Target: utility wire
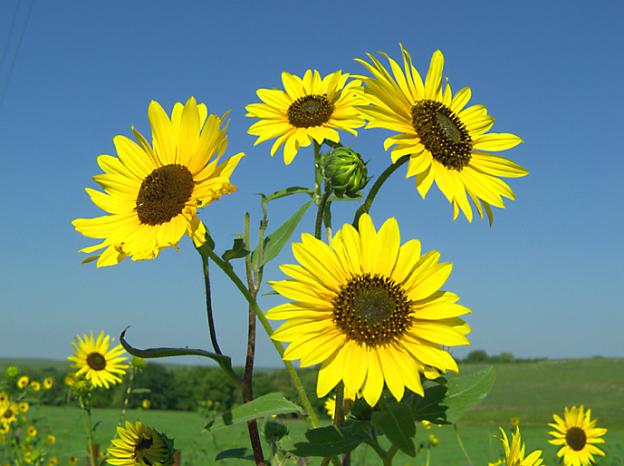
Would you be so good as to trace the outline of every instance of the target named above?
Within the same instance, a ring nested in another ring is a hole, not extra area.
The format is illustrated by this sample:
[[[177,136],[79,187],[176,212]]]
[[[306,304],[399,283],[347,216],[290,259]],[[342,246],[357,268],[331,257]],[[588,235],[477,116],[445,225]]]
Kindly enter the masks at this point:
[[[11,78],[19,53],[32,12],[35,1],[36,0],[32,0],[28,8],[25,19],[12,60],[10,65],[8,71],[4,86],[0,92],[0,109],[1,111],[4,102]]]

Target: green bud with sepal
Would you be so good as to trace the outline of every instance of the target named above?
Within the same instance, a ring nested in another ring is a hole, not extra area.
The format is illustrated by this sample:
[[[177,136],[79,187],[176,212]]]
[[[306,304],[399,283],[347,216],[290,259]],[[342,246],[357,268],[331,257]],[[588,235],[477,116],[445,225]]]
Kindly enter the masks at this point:
[[[338,198],[347,198],[354,199],[359,197],[361,192],[369,181],[368,172],[366,165],[359,154],[350,147],[341,146],[339,145],[323,157],[323,176],[328,186]]]

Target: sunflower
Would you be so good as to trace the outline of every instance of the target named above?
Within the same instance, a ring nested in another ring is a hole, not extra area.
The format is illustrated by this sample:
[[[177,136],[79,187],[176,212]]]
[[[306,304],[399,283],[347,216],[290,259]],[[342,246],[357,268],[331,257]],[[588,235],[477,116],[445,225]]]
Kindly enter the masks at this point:
[[[19,410],[18,404],[14,402],[6,402],[0,406],[0,423],[8,425],[16,421]]]
[[[78,464],[79,462],[79,458],[75,456],[70,456],[68,459],[68,463],[73,466]]]
[[[282,72],[282,80],[285,90],[271,89],[259,89],[256,94],[264,102],[247,105],[247,116],[261,119],[249,128],[249,133],[258,137],[254,145],[277,137],[271,149],[271,157],[284,144],[284,161],[287,166],[294,160],[299,148],[309,146],[313,140],[320,144],[326,139],[330,141],[339,142],[340,136],[337,130],[344,130],[356,135],[354,128],[362,127],[365,122],[356,107],[360,100],[358,92],[361,83],[358,79],[346,83],[350,75],[337,71],[322,78],[317,70],[307,70],[302,78],[286,72]]]
[[[146,464],[154,466],[167,466],[173,464],[173,442],[165,436],[151,428],[144,425],[138,420],[134,425],[126,420],[125,427],[117,426],[117,438],[112,440],[112,446],[107,449],[108,454],[107,463],[114,465],[127,466],[142,465]]]
[[[394,397],[401,401],[405,387],[423,395],[420,372],[429,378],[437,378],[441,372],[458,370],[456,362],[441,345],[450,346],[470,344],[465,336],[471,329],[458,317],[471,311],[457,303],[459,296],[439,290],[449,276],[452,267],[450,263],[437,263],[440,255],[436,250],[420,256],[420,241],[412,240],[401,246],[399,229],[396,219],[391,218],[376,232],[371,217],[364,213],[359,219],[359,231],[349,225],[343,226],[329,245],[304,232],[301,243],[293,243],[293,253],[300,265],[282,265],[281,270],[293,279],[271,283],[278,294],[295,301],[280,305],[268,311],[267,317],[276,320],[288,320],[271,335],[276,340],[291,343],[283,355],[286,360],[300,359],[302,367],[323,363],[318,375],[317,396],[323,397],[342,380],[350,392],[360,393],[371,407],[379,400],[385,383]]]
[[[54,456],[50,456],[48,460],[48,466],[58,466],[59,462],[58,457]]]
[[[41,390],[41,383],[33,380],[30,384],[30,388],[35,392],[37,392]]]
[[[52,445],[56,443],[56,436],[52,434],[48,434],[46,440],[48,444]]]
[[[144,409],[149,409],[151,406],[151,401],[148,399],[143,399],[141,402],[141,407]]]
[[[9,433],[10,431],[10,424],[8,423],[4,423],[1,418],[0,421],[0,435],[4,435]],[[4,438],[0,437],[0,440],[4,440],[2,439]]]
[[[45,390],[49,390],[53,387],[54,383],[54,379],[51,377],[46,377],[43,381],[43,386]]]
[[[363,77],[365,84],[363,98],[369,105],[361,108],[362,113],[370,120],[366,128],[385,128],[400,133],[386,139],[384,145],[386,150],[393,146],[391,157],[393,163],[405,155],[410,155],[406,177],[415,177],[418,191],[424,199],[434,181],[453,207],[455,219],[460,209],[470,222],[473,216],[470,200],[483,220],[485,210],[491,224],[493,217],[491,206],[505,208],[503,197],[515,199],[512,189],[498,177],[522,177],[529,172],[512,161],[491,153],[513,148],[522,141],[518,136],[508,133],[488,133],[494,121],[483,105],[466,106],[471,96],[471,90],[467,87],[460,90],[453,96],[450,85],[442,86],[444,58],[440,51],[434,52],[424,84],[407,51],[401,46],[404,69],[386,54],[392,73],[387,70],[379,60],[368,54],[372,64],[357,58],[371,73],[374,77]]]
[[[555,422],[547,424],[554,428],[554,431],[549,432],[554,438],[548,441],[550,444],[563,446],[557,452],[557,457],[563,457],[563,462],[565,466],[586,466],[594,463],[594,455],[601,456],[605,456],[605,453],[594,445],[606,442],[602,437],[608,429],[596,427],[596,420],[591,420],[591,409],[585,410],[582,404],[580,407],[573,406],[570,408],[564,407],[564,419],[554,413],[553,417]]]
[[[518,417],[511,417],[510,420],[510,424],[514,427],[515,427],[520,425],[520,421]]]
[[[120,376],[124,375],[129,365],[124,364],[127,358],[123,355],[124,351],[120,344],[110,350],[111,341],[111,337],[101,332],[95,341],[92,331],[88,337],[85,333],[84,337],[76,336],[72,345],[75,351],[74,355],[67,358],[75,363],[72,365],[77,369],[76,376],[84,375],[93,386],[109,388],[109,385],[113,385],[121,381]]]
[[[325,400],[324,407],[328,415],[333,421],[335,416],[336,402],[336,395],[330,397]],[[345,403],[345,416],[348,412],[348,407],[359,397],[354,393],[345,388],[343,395]]]
[[[9,395],[7,392],[1,391],[0,392],[0,405],[4,404],[9,402]]]
[[[28,376],[21,376],[18,380],[16,384],[18,388],[23,389],[29,384],[29,380],[30,380]]]
[[[22,402],[18,403],[18,410],[23,413],[24,413],[28,412],[30,407],[28,402]]]
[[[33,437],[37,436],[38,432],[36,428],[37,427],[30,425],[27,429],[27,434],[29,437]]]
[[[205,241],[205,228],[197,216],[198,209],[236,190],[228,179],[244,154],[240,153],[218,164],[227,146],[226,125],[225,118],[213,114],[208,115],[206,105],[199,104],[191,97],[184,105],[176,102],[170,118],[158,102],[152,101],[149,106],[148,115],[152,129],[152,146],[133,128],[138,144],[125,136],[115,136],[114,141],[118,157],[104,155],[98,156],[98,164],[105,173],[93,178],[103,188],[104,192],[86,188],[87,192],[94,203],[109,214],[97,218],[73,220],[73,224],[77,231],[88,237],[102,239],[101,243],[80,250],[87,254],[104,248],[101,253],[85,260],[97,260],[97,267],[115,265],[128,256],[135,260],[154,259],[161,249],[176,245],[186,232],[199,246]]]
[[[542,451],[540,450],[533,451],[529,455],[525,457],[525,445],[522,440],[519,427],[517,425],[515,431],[512,435],[511,444],[503,428],[499,428],[502,435],[500,439],[503,445],[505,458],[498,463],[507,466],[538,466],[542,465],[543,461],[541,457]]]

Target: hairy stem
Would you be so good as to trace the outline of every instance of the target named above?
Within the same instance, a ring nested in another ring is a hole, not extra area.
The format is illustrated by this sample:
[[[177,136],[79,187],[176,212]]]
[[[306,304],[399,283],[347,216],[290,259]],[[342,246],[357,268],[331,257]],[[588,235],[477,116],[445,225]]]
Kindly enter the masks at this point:
[[[365,213],[369,212],[376,196],[384,183],[397,169],[408,161],[411,156],[408,154],[400,158],[394,163],[387,167],[377,179],[371,188],[363,204],[357,209],[352,225],[357,228],[359,218]]]
[[[88,451],[90,466],[97,466],[97,460],[95,455],[93,434],[93,430],[91,414],[91,405],[89,395],[86,400],[84,396],[80,396],[80,406],[83,412],[84,427],[87,435]]]
[[[325,215],[326,206],[328,206],[327,202],[332,192],[326,188],[320,200],[318,207],[315,223],[315,236],[317,239],[321,239],[321,230],[322,232],[323,219]]]

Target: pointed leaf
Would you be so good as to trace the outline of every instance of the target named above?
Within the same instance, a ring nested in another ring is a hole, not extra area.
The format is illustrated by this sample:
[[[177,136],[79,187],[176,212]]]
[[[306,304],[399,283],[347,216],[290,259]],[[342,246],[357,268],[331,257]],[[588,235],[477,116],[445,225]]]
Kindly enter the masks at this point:
[[[238,448],[234,448],[222,451],[217,454],[215,458],[215,461],[223,460],[228,459],[238,459],[249,460],[254,461],[254,457],[253,454],[249,448],[242,447]]]
[[[307,210],[313,201],[309,201],[304,204],[286,221],[266,238],[264,242],[262,263],[258,263],[257,248],[252,254],[252,263],[255,269],[265,264],[277,256],[282,249],[288,242]]]
[[[244,423],[251,420],[270,416],[274,414],[303,413],[303,411],[301,407],[285,399],[281,393],[269,393],[253,400],[249,402],[236,407],[219,416],[214,420],[209,422],[204,428],[213,431],[237,424]]]
[[[233,259],[243,258],[249,254],[249,250],[246,249],[243,239],[239,238],[235,238],[233,244],[232,248],[228,249],[222,254],[222,258],[226,261],[229,261]]]
[[[308,188],[304,187],[292,186],[294,187],[290,187],[276,191],[268,196],[261,194],[264,204],[274,200],[295,194],[303,193],[313,196],[315,192]]]
[[[495,373],[494,368],[490,366],[478,371],[449,378],[448,385],[448,390],[444,404],[448,406],[446,414],[447,420],[452,423],[455,423],[464,415],[465,411],[481,402],[490,393],[495,381]]]
[[[441,384],[436,384],[431,386],[425,387],[424,392],[424,397],[411,393],[409,397],[404,397],[405,402],[409,407],[412,416],[415,421],[421,421],[425,420],[437,424],[448,424],[446,417],[446,413],[447,407],[444,402],[445,396],[448,390],[446,386]]]
[[[327,457],[349,452],[370,438],[370,424],[367,422],[355,421],[349,421],[344,425],[339,427],[332,425],[310,430],[305,433],[307,441],[299,442],[295,443],[291,452],[298,456],[306,457],[311,456]]]
[[[410,412],[406,407],[394,402],[391,406],[384,406],[381,411],[374,412],[372,416],[372,423],[377,429],[381,430],[392,443],[402,451],[408,455],[414,457],[416,453],[415,445],[413,439],[416,433],[416,429],[414,420]]]

